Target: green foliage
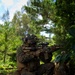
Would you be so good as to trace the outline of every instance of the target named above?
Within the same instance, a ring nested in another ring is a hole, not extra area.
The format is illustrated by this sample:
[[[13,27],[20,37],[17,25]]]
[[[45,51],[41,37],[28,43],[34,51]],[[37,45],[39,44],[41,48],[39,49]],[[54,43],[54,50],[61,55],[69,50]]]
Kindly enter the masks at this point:
[[[75,1],[73,0],[69,0],[71,1],[66,0],[60,1],[62,0],[56,0],[56,4],[57,14],[61,19],[61,22],[65,24],[66,24],[66,28],[70,26],[75,24],[74,22],[75,18],[75,8],[74,10],[75,5]]]
[[[40,35],[40,32],[45,31],[47,33],[52,34],[52,30],[50,29],[50,25],[51,25],[55,24],[53,22],[55,19],[54,14],[55,16],[55,11],[54,13],[55,7],[55,2],[54,4],[53,0],[29,0],[28,4],[26,7],[25,5],[22,7],[23,11],[26,11],[31,20],[31,24],[29,25],[30,27],[30,32],[34,34]],[[44,38],[46,38],[43,40],[47,39],[46,40],[50,39],[49,40],[51,39],[49,35],[48,39],[46,36],[41,36],[42,39],[41,40]],[[49,24],[49,27],[46,28],[46,26]],[[51,24],[48,23],[50,22]],[[53,23],[51,23],[51,22],[52,22]],[[39,37],[40,37],[40,36],[39,35]]]
[[[0,63],[1,65],[0,65],[0,73],[3,73],[4,75],[6,75],[6,73],[11,72],[12,71],[12,68],[16,68],[16,59],[15,58],[16,58],[16,55],[14,55],[14,58],[13,58],[13,54],[16,54],[17,47],[20,46],[22,42],[21,43],[20,36],[18,36],[16,35],[15,27],[11,24],[11,22],[8,21],[8,19],[6,18],[8,15],[7,16],[5,15],[3,18],[4,18],[4,24],[0,24]],[[12,60],[11,58],[13,58]],[[11,59],[11,60],[10,59]],[[15,61],[14,60],[15,60]]]
[[[53,38],[56,42],[57,43],[64,45],[62,46],[64,47],[60,50],[64,50],[68,53],[67,54],[69,53],[72,60],[74,61],[75,60],[74,56],[75,58],[75,40],[74,42],[75,36],[75,21],[74,23],[75,17],[75,12],[73,11],[75,11],[74,7],[75,5],[75,1],[73,0],[67,1],[69,0],[61,0],[63,1],[59,0],[56,0],[55,2],[56,14],[55,19],[55,23],[53,33],[54,31],[55,35]]]
[[[19,11],[15,13],[13,18],[12,21],[12,25],[14,25],[15,29],[16,32],[18,36],[23,36],[30,30],[30,26],[29,26],[31,19],[28,17],[29,16],[24,13],[22,13]]]
[[[23,6],[23,9],[26,10],[26,11],[34,22],[39,25],[42,24],[42,25],[46,24],[51,20],[53,20],[53,15],[54,17],[53,13],[54,14],[53,10],[54,12],[54,4],[52,0],[32,0],[34,1],[30,0],[29,1],[29,5],[27,6]],[[43,19],[39,19],[39,14],[42,18]]]
[[[5,75],[12,72],[13,73],[16,69],[16,63],[12,62],[6,62],[4,65],[1,61],[0,64],[1,64],[0,67],[0,73],[3,73],[1,74]]]
[[[68,30],[70,35],[75,38],[75,26],[73,26]]]
[[[1,30],[0,35],[1,33],[0,38],[1,36],[0,43],[1,44],[0,47],[2,53],[3,51],[4,56],[9,55],[11,53],[16,52],[16,48],[21,44],[20,39],[20,37],[17,37],[15,33],[15,30],[13,26],[12,25],[11,27],[9,22],[5,22],[4,25],[1,26]],[[5,61],[6,57],[2,58],[4,59],[4,63]],[[12,42],[12,40],[13,40],[13,41]],[[18,43],[17,44],[17,42],[18,42]]]

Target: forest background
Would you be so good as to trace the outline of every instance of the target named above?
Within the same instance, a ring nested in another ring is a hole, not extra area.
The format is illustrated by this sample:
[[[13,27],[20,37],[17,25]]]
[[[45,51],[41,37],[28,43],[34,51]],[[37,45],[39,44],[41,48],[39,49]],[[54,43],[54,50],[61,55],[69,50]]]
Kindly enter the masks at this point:
[[[32,34],[32,33],[36,35],[41,41],[42,42],[49,42],[50,47],[52,45],[61,45],[64,47],[58,51],[54,52],[53,55],[53,60],[57,54],[58,54],[63,50],[64,50],[70,55],[72,63],[75,64],[75,57],[74,59],[75,55],[75,0],[28,0],[28,1],[27,5],[22,6],[21,11],[16,11],[11,21],[8,19],[10,18],[9,15],[9,10],[8,10],[3,14],[2,18],[3,24],[0,24],[0,73],[6,73],[11,72],[11,71],[16,69],[16,51],[18,47],[22,44],[22,40],[21,40],[23,36],[25,36],[27,33]],[[48,38],[46,35],[41,35],[41,32],[46,32],[44,33],[49,34]]]

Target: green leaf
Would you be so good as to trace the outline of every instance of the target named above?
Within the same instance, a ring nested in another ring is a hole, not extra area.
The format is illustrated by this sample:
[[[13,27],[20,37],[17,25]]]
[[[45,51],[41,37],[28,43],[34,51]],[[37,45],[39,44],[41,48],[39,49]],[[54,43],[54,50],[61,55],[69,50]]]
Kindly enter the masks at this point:
[[[69,30],[69,34],[74,37],[75,37],[75,27],[71,27]]]

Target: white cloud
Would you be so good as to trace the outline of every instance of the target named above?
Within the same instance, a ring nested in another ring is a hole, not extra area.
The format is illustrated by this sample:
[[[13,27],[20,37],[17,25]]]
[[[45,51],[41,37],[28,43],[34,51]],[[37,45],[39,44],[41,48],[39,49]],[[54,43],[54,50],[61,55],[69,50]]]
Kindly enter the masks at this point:
[[[13,5],[14,1],[13,3],[13,0],[2,0],[3,5],[7,8],[12,5]]]

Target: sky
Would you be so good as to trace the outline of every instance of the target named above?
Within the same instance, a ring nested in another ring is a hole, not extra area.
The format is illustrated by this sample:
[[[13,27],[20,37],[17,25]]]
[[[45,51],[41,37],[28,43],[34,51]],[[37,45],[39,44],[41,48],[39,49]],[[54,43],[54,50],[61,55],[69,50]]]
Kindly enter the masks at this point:
[[[21,7],[24,5],[26,5],[28,0],[0,0],[0,23],[3,23],[1,19],[2,15],[6,12],[5,11],[9,10],[10,21],[12,19],[15,12],[17,11],[21,11]]]

